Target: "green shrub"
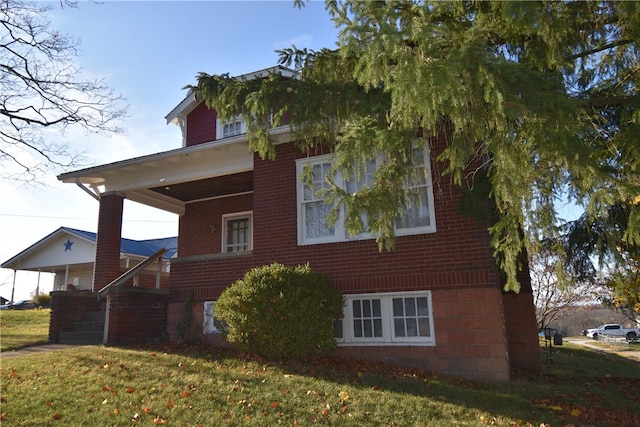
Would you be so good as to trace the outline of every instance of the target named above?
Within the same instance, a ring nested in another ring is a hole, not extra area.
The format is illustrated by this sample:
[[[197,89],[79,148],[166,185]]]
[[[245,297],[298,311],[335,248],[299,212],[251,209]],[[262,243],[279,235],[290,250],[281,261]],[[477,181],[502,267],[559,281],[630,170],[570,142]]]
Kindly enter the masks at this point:
[[[247,272],[244,277],[234,283],[222,293],[215,305],[214,314],[218,328],[223,334],[238,350],[258,354],[277,360],[298,358],[308,354],[318,354],[334,348],[336,344],[334,336],[333,321],[342,317],[343,299],[341,293],[332,287],[327,277],[311,270],[310,265],[287,266],[276,263],[269,265],[255,268]]]

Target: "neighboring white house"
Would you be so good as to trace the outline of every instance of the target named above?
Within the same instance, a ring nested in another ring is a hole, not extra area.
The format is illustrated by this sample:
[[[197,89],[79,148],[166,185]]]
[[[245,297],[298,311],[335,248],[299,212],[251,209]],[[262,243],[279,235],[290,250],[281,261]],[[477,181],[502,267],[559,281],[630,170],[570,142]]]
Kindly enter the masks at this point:
[[[61,227],[3,263],[0,267],[14,270],[14,278],[17,271],[28,271],[54,274],[53,291],[73,290],[92,290],[96,245],[96,233],[64,227]],[[120,263],[122,269],[129,269],[153,254],[163,247],[169,250],[163,255],[161,265],[154,268],[154,272],[159,269],[162,274],[168,274],[170,266],[170,259],[175,257],[177,253],[177,237],[164,238],[138,241],[129,239],[121,239]]]

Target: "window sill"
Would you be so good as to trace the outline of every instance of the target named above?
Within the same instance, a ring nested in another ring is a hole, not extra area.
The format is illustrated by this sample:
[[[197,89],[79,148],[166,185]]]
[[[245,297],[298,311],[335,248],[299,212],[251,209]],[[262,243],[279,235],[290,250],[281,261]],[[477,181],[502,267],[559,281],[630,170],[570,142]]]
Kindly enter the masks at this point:
[[[236,252],[221,253],[217,253],[198,255],[182,257],[179,257],[171,260],[172,265],[173,264],[204,261],[234,258],[243,257],[249,257],[253,255],[253,250]]]

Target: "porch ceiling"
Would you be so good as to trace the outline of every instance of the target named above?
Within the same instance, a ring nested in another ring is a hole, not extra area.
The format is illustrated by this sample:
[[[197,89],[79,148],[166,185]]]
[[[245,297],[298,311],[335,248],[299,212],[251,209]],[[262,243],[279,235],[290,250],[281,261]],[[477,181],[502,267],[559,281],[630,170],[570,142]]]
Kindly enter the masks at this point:
[[[170,185],[150,188],[150,190],[157,193],[180,201],[186,203],[199,200],[233,194],[249,192],[253,190],[253,171],[248,171],[235,174]]]

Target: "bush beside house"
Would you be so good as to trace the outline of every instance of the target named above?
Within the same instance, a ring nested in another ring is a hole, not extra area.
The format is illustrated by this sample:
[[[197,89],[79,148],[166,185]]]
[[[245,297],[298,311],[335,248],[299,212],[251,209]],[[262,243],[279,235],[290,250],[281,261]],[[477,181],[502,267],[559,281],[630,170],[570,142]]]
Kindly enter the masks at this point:
[[[310,354],[318,354],[335,348],[336,344],[334,336],[333,321],[342,317],[343,299],[341,293],[332,287],[326,276],[311,270],[310,265],[287,266],[277,263],[251,269],[239,280],[234,283],[222,293],[216,303],[215,312],[217,326],[229,342],[239,350],[262,355],[272,359],[286,359],[297,358]]]

